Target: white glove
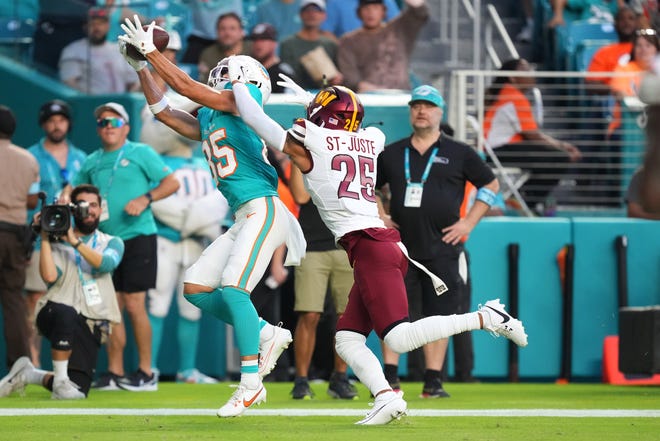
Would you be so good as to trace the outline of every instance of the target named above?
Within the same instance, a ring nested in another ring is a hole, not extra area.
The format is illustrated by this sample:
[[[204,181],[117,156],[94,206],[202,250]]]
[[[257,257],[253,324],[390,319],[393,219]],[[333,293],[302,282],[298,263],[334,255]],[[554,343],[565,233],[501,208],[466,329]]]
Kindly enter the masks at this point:
[[[137,72],[147,67],[147,61],[134,59],[127,55],[127,43],[121,39],[118,43],[119,49],[120,52],[128,64]]]
[[[126,34],[118,37],[120,40],[135,46],[139,52],[145,55],[156,50],[156,48],[153,42],[153,31],[155,24],[154,20],[150,23],[146,31],[144,30],[137,14],[134,14],[134,23],[128,18],[125,19],[125,23],[120,25]]]
[[[283,80],[277,82],[276,84],[287,89],[289,89],[293,92],[293,96],[288,101],[295,103],[304,105],[306,108],[314,98],[314,95],[309,92],[305,90],[289,77],[283,73],[279,73],[279,77]]]
[[[230,82],[236,81],[240,82],[245,83],[246,76],[243,69],[243,65],[239,56],[229,56],[228,65],[228,75]]]

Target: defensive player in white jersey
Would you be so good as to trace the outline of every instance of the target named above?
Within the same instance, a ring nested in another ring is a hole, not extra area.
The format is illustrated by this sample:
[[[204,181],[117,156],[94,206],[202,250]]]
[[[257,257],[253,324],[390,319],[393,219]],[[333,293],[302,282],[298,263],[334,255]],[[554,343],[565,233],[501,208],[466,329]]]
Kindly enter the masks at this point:
[[[458,315],[427,317],[414,322],[409,321],[404,278],[409,260],[397,230],[386,228],[378,213],[375,192],[377,155],[384,149],[385,135],[375,127],[360,128],[365,111],[357,95],[349,89],[340,86],[324,87],[307,106],[307,119],[297,119],[287,133],[254,103],[245,84],[245,56],[234,56],[229,59],[229,76],[232,81],[237,106],[242,117],[269,145],[288,154],[303,173],[305,185],[323,220],[347,253],[354,272],[355,283],[350,293],[347,308],[337,323],[336,350],[375,397],[374,407],[358,424],[385,424],[405,414],[408,407],[402,396],[391,389],[383,373],[379,360],[366,344],[367,335],[373,330],[396,352],[404,353],[436,340],[470,330],[484,329],[496,336],[505,336],[520,346],[527,346],[527,338],[522,323],[508,314],[498,299],[489,301],[476,312]],[[443,284],[435,277],[434,282],[438,295],[442,293]],[[302,89],[285,78],[286,87]]]
[[[211,72],[208,85],[193,80],[157,50],[153,42],[153,22],[144,30],[136,14],[133,21],[127,19],[122,26],[126,34],[119,37],[125,43],[135,45],[165,82],[180,94],[203,106],[195,115],[171,106],[144,63],[125,57],[137,72],[150,109],[157,119],[188,138],[200,141],[217,187],[226,198],[235,217],[233,226],[206,248],[202,255],[186,272],[184,283],[184,295],[188,301],[234,327],[241,360],[241,378],[239,386],[227,403],[218,410],[218,417],[240,416],[247,408],[266,400],[266,391],[261,378],[274,367],[276,358],[291,341],[291,333],[260,321],[249,295],[268,267],[274,250],[286,242],[288,253],[286,265],[298,265],[305,250],[305,241],[299,224],[279,198],[277,192],[277,174],[266,158],[266,145],[238,116],[233,95],[226,77],[228,66],[223,60]],[[260,108],[269,98],[271,87],[268,72],[254,59],[252,64],[244,68],[249,71],[249,94]]]

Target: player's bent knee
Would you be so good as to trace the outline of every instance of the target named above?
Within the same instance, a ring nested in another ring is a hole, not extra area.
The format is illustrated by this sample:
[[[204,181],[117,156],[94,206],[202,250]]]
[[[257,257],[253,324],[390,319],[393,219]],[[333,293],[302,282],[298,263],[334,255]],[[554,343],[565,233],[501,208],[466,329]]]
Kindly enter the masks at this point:
[[[335,348],[337,353],[345,362],[350,355],[353,349],[358,346],[364,346],[366,343],[366,337],[363,335],[355,332],[349,331],[338,331],[335,335]]]
[[[415,348],[412,343],[411,339],[409,337],[409,331],[410,323],[401,323],[392,329],[385,335],[383,340],[390,349],[399,354],[405,353]]]

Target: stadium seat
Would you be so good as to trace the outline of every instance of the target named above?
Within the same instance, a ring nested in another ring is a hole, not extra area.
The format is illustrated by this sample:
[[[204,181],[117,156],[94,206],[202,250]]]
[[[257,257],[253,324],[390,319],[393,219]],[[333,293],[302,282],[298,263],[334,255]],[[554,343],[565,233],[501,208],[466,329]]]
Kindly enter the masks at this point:
[[[28,19],[23,20],[10,17],[0,17],[0,54],[6,55],[14,59],[27,63],[31,58],[31,51],[33,40],[33,36],[36,28],[34,20]]]
[[[605,22],[585,20],[578,20],[569,23],[565,26],[555,28],[555,39],[554,43],[555,51],[554,57],[556,70],[569,70],[565,60],[570,59],[574,54],[579,43],[585,40],[603,40],[616,41],[616,34],[613,24],[609,22]]]

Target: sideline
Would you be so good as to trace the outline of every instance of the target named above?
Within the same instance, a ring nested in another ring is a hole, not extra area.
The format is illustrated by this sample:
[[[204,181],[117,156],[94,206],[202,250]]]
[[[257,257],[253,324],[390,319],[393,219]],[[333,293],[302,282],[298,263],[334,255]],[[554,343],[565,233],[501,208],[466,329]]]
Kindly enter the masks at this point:
[[[584,418],[630,418],[635,417],[660,418],[660,410],[645,409],[522,409],[438,410],[408,409],[408,415],[414,417],[561,417]],[[6,409],[0,409],[0,417],[33,416],[81,415],[136,416],[216,416],[216,409],[138,409],[116,408],[40,408]],[[257,416],[287,416],[294,417],[317,416],[362,416],[366,413],[366,409],[272,409],[268,410],[252,409],[245,413],[242,417]]]

